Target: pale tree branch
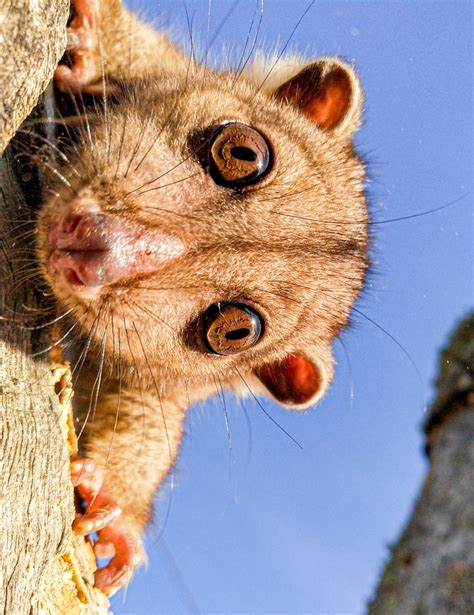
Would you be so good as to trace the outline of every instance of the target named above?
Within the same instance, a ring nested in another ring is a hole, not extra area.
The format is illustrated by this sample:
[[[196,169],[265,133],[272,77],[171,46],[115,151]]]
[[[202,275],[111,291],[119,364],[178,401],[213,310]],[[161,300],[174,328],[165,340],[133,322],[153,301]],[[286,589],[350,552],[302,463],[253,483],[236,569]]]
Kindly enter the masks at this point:
[[[0,471],[1,490],[0,519],[0,612],[9,614],[107,613],[108,600],[93,587],[94,558],[90,546],[72,533],[71,526],[75,514],[73,492],[69,471],[69,457],[75,447],[70,408],[70,392],[68,371],[58,354],[45,353],[35,358],[32,354],[51,345],[51,327],[33,328],[52,315],[45,311],[45,297],[35,290],[33,235],[30,195],[23,189],[17,173],[19,164],[9,147],[0,164],[0,416],[2,461]],[[65,47],[65,27],[69,12],[69,2],[65,0],[6,0],[0,10],[2,39],[0,49],[0,92],[1,150],[5,146],[34,105],[50,80]]]
[[[45,89],[66,47],[66,24],[69,13],[69,0],[4,0],[0,0],[0,26],[1,30],[0,45],[1,70],[0,75],[0,153],[4,150],[8,142],[35,105],[40,95]]]

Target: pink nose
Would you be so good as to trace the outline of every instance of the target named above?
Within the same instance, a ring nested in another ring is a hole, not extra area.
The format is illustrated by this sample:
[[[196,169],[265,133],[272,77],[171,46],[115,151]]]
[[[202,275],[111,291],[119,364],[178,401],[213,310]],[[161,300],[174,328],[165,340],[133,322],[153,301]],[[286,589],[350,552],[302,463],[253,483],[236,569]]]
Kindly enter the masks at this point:
[[[156,271],[165,264],[182,254],[184,247],[183,243],[175,237],[154,228],[150,229],[131,221],[104,213],[83,211],[79,213],[69,210],[63,214],[47,235],[52,251],[48,265],[51,276],[55,279],[60,279],[68,288],[76,293],[94,295],[104,286],[130,276]]]
[[[86,213],[82,214],[68,213],[53,227],[48,236],[49,244],[59,250],[78,251],[104,251],[109,249],[110,241],[110,235],[115,232],[105,214],[99,213]]]

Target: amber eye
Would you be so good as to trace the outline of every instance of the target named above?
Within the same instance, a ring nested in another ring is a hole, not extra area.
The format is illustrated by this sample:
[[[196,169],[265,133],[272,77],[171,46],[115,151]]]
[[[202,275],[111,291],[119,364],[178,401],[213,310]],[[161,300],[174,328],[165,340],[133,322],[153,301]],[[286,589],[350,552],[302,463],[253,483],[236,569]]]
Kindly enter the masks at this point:
[[[203,338],[206,348],[210,353],[222,355],[231,355],[243,352],[257,343],[263,332],[263,324],[259,315],[249,307],[238,303],[218,303],[210,306],[204,315],[203,328]]]
[[[248,185],[259,181],[270,168],[270,150],[263,136],[256,130],[244,124],[237,122],[231,122],[220,127],[215,134],[210,147],[210,174],[216,183],[223,186],[236,187]]]

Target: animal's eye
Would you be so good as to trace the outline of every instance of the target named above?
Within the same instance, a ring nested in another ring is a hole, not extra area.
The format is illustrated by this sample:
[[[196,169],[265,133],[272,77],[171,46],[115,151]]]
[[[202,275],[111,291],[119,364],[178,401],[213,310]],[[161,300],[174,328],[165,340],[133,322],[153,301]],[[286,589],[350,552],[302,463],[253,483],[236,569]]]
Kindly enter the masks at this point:
[[[209,159],[210,174],[217,184],[228,187],[239,187],[258,182],[270,168],[270,149],[264,137],[256,130],[240,122],[231,122],[220,127],[215,134],[210,144]]]
[[[255,345],[261,337],[263,332],[263,323],[261,317],[252,309],[242,304],[229,302],[214,304],[209,307],[204,315],[202,335],[205,346],[210,353],[222,355],[232,355],[242,352]]]

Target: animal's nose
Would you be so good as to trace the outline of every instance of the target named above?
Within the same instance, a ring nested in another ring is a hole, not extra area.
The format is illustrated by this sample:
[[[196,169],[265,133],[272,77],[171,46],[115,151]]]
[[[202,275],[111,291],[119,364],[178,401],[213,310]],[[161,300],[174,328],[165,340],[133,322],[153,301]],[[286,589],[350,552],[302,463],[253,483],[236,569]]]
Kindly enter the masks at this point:
[[[156,228],[148,228],[137,222],[99,211],[93,206],[88,209],[83,201],[71,203],[61,214],[58,220],[52,227],[48,235],[51,252],[48,265],[51,276],[59,280],[75,293],[93,296],[103,287],[130,276],[154,272],[182,254],[185,248],[180,239]]]

